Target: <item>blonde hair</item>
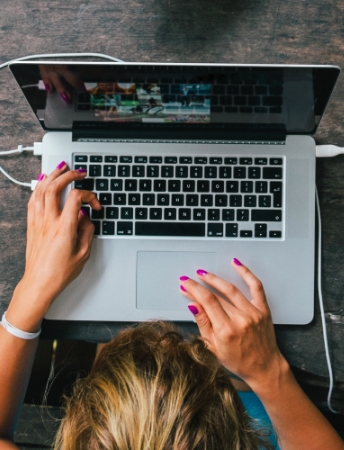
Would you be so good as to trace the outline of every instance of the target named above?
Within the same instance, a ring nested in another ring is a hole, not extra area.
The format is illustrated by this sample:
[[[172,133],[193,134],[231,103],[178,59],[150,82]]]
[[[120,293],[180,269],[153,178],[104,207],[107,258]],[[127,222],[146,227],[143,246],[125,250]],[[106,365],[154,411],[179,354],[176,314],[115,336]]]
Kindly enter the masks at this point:
[[[105,345],[97,357],[87,378],[77,380],[72,393],[66,404],[66,414],[57,433],[54,450],[62,450],[220,450],[225,449],[236,450],[271,449],[266,432],[257,428],[247,414],[225,370],[198,335],[189,340],[184,339],[173,324],[160,321],[143,323],[122,331],[112,341]]]

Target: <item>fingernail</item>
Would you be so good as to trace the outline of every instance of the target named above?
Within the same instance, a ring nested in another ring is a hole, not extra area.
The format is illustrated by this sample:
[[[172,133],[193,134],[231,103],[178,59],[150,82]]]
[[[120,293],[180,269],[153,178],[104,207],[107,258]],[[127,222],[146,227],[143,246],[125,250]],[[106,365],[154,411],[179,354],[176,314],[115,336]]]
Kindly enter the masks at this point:
[[[76,170],[80,173],[86,173],[87,171],[88,170],[83,168],[79,168]]]
[[[199,312],[197,308],[193,305],[188,305],[188,309],[190,310],[193,315],[197,315]]]
[[[70,101],[70,99],[68,95],[64,92],[63,92],[61,93],[60,94],[61,98],[67,103],[71,102]]]
[[[187,291],[184,286],[180,285],[180,289],[185,292],[187,292]]]
[[[234,258],[233,257],[233,261],[237,266],[241,266],[242,264],[238,259]]]
[[[189,279],[189,277],[187,276],[181,276],[180,279],[181,281],[185,281]]]
[[[208,272],[202,269],[198,269],[196,272],[198,275],[203,276],[207,274]]]
[[[59,163],[56,168],[59,169],[60,169],[66,165],[66,163],[67,162],[63,161]]]
[[[42,181],[44,177],[44,174],[42,173],[40,173],[38,177],[38,181]]]
[[[49,84],[45,84],[45,90],[48,92],[52,91],[51,90],[51,88]]]
[[[83,216],[88,217],[89,217],[87,211],[83,208],[81,208],[80,211],[83,215]]]

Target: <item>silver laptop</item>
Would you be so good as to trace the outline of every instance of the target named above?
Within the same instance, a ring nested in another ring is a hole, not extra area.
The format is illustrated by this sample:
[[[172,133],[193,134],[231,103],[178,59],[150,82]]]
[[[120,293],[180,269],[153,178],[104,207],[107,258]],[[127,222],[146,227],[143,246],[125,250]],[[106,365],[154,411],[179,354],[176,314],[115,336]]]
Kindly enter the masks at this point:
[[[339,67],[329,66],[127,63],[27,62],[11,64],[11,70],[46,133],[43,140],[42,172],[49,174],[62,159],[72,168],[87,168],[88,177],[70,188],[94,190],[104,207],[100,212],[88,210],[96,229],[91,256],[82,273],[56,300],[47,315],[46,319],[101,321],[143,321],[157,318],[178,321],[192,321],[187,305],[188,301],[179,293],[179,276],[184,275],[195,278],[195,270],[202,268],[236,284],[250,298],[248,289],[229,264],[235,256],[251,269],[263,282],[275,324],[307,324],[312,320],[314,304],[315,172],[315,143],[311,135],[315,133],[339,74]],[[47,81],[54,81],[56,88],[48,93],[42,88]]]

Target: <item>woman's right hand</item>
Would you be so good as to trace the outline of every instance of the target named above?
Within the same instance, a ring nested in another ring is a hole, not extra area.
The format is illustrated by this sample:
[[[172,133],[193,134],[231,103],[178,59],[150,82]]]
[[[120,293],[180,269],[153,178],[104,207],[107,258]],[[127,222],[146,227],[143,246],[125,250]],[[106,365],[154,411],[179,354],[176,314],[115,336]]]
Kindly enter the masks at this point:
[[[201,334],[210,350],[215,354],[224,367],[241,378],[254,390],[256,386],[268,385],[270,378],[275,377],[288,366],[277,345],[270,310],[267,303],[262,283],[249,269],[234,258],[232,265],[249,287],[252,299],[248,300],[237,287],[213,274],[202,270],[197,271],[198,278],[216,290],[215,294],[194,280],[181,277],[181,292],[192,302],[191,306],[195,307],[195,318]]]

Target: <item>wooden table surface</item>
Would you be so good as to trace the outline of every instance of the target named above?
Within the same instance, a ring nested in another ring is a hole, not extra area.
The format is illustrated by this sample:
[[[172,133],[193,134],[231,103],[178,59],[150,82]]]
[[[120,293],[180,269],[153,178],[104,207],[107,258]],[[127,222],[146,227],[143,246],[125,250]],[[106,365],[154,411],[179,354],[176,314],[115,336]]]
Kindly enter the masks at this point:
[[[340,0],[292,0],[286,1],[264,0],[131,0],[124,1],[104,0],[78,2],[34,0],[1,1],[0,28],[0,63],[17,57],[36,53],[81,52],[101,52],[129,61],[176,62],[334,64],[344,67],[344,3]],[[344,232],[344,155],[335,158],[317,160],[317,178],[323,221],[323,271],[322,280],[328,333],[335,378],[344,387],[344,299]],[[22,275],[24,267],[26,221],[26,206],[30,193],[29,189],[15,185],[0,173],[0,313],[5,310],[15,287]],[[42,138],[43,132],[7,69],[0,72],[0,150],[16,148],[18,144],[31,145]],[[280,347],[292,365],[312,374],[327,377],[327,371],[317,295],[315,301],[315,319],[308,326],[277,326],[276,331]],[[341,76],[316,136],[317,143],[330,143],[344,146],[344,132],[342,128],[344,80]],[[44,327],[42,338],[62,338],[106,341],[118,328],[118,324],[77,324],[55,323]],[[18,180],[29,181],[36,178],[40,172],[40,158],[28,154],[0,157],[0,164]]]

